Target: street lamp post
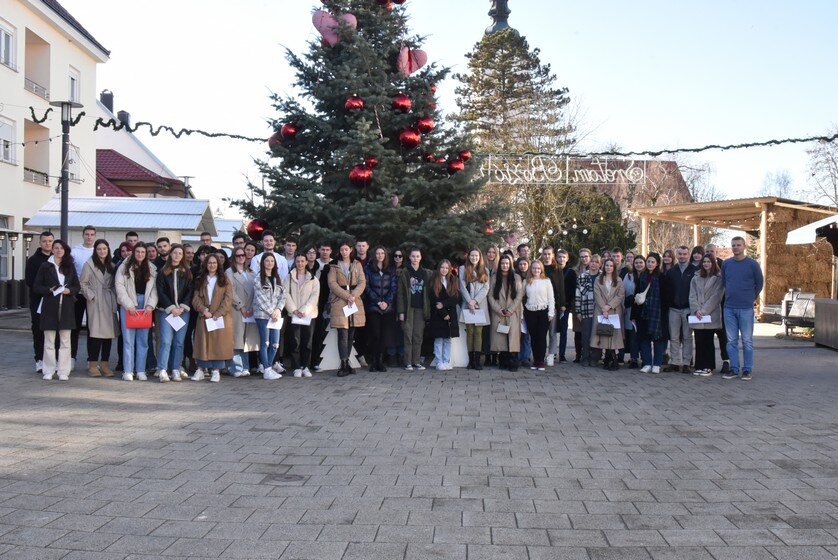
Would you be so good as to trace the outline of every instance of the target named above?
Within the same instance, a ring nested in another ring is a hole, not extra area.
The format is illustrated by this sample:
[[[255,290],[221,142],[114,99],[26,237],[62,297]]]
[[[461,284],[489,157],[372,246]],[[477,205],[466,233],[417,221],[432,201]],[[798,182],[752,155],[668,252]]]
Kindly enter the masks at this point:
[[[15,257],[16,243],[19,238],[18,232],[10,231],[12,232],[8,232],[8,238],[10,243],[11,255],[11,278],[13,282],[15,279]]]
[[[60,184],[60,199],[61,203],[60,224],[60,235],[62,240],[68,243],[68,217],[69,195],[69,155],[70,143],[69,134],[73,108],[82,108],[83,105],[74,101],[52,101],[49,105],[61,108],[62,135],[62,160]]]

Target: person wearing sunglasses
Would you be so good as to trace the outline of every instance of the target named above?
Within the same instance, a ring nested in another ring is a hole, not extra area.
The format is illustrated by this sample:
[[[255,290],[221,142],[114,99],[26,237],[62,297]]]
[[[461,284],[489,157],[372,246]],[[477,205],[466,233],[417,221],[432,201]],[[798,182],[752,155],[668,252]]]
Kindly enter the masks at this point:
[[[233,322],[233,343],[234,357],[227,363],[227,368],[233,377],[242,377],[250,375],[251,360],[250,353],[259,351],[260,343],[258,328],[254,318],[253,305],[256,275],[248,268],[246,249],[237,247],[233,250],[232,263],[229,269],[225,272],[233,288],[232,312]]]

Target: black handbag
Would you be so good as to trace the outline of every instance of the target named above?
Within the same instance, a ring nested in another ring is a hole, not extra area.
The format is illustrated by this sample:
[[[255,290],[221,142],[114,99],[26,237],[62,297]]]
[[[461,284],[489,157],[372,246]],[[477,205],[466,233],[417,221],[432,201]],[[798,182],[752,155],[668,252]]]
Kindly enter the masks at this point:
[[[597,323],[596,330],[596,335],[603,337],[612,337],[614,334],[614,326],[608,322],[603,322],[601,321]]]

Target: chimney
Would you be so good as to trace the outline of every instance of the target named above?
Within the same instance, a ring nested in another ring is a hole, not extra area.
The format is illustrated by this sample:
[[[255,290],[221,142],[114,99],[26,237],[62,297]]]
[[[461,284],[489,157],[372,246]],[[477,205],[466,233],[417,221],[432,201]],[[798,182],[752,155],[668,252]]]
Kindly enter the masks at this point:
[[[100,94],[100,100],[103,105],[113,114],[114,107],[113,103],[114,97],[112,91],[105,89]]]
[[[124,125],[131,126],[130,115],[131,114],[126,111],[119,111],[117,114],[117,118],[120,122],[126,124]]]

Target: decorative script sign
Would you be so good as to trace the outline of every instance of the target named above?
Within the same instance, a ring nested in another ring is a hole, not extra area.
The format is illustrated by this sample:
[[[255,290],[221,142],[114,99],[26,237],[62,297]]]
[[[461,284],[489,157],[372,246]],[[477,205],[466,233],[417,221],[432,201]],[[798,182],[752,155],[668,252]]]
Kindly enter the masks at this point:
[[[646,178],[645,162],[636,162],[632,160],[613,160],[594,158],[574,158],[566,156],[524,155],[494,155],[490,154],[482,157],[479,176],[488,179],[490,183],[512,185],[537,184],[564,184],[593,185],[643,182]]]

